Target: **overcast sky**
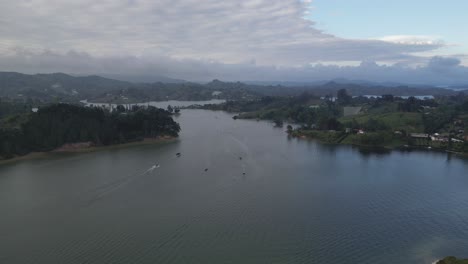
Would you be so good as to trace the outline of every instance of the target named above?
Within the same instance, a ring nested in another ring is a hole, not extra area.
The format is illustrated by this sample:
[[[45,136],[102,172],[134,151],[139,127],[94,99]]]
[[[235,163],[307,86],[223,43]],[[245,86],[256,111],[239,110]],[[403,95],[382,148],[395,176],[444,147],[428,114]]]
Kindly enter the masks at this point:
[[[468,10],[468,1],[456,0],[439,1],[433,0],[394,1],[370,0],[320,0],[308,1],[286,0],[183,0],[17,0],[0,3],[0,70],[32,73],[57,71],[75,74],[159,75],[197,81],[204,81],[216,78],[226,80],[291,81],[310,81],[340,78],[417,83],[429,83],[438,85],[468,83],[468,53],[465,27],[468,22],[461,10]]]

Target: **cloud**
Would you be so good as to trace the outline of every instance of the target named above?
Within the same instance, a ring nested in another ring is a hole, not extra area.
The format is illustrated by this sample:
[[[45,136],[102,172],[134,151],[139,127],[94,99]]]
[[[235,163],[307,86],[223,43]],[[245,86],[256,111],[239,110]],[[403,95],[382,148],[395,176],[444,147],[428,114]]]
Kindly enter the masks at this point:
[[[208,0],[70,0],[18,0],[3,2],[0,11],[0,70],[27,72],[62,72],[82,74],[162,75],[191,80],[208,80],[216,78],[228,80],[249,80],[306,81],[339,78],[381,80],[406,80],[416,82],[428,80],[440,82],[465,80],[459,74],[466,74],[466,70],[456,59],[436,57],[431,60],[417,55],[426,52],[433,52],[445,46],[444,42],[430,36],[389,36],[379,39],[346,39],[323,32],[315,28],[315,23],[304,18],[305,12],[315,12],[310,6],[311,1],[285,0],[242,0],[230,1]],[[353,62],[365,61],[358,67],[316,64],[318,62]],[[395,66],[379,66],[376,62],[395,62]],[[415,68],[406,67],[416,62],[428,66]],[[441,76],[431,76],[435,71]]]
[[[428,66],[431,68],[438,68],[455,67],[460,65],[461,64],[461,60],[457,58],[447,57],[436,56],[430,59]]]
[[[95,57],[87,53],[71,52],[60,54],[48,51],[38,54],[20,50],[13,55],[3,57],[0,61],[0,69],[7,68],[14,71],[20,71],[29,73],[44,72],[62,72],[80,74],[90,74],[132,76],[145,77],[145,80],[149,80],[154,76],[164,76],[192,81],[209,81],[213,79],[220,79],[228,81],[278,81],[307,82],[340,78],[355,80],[365,80],[379,82],[394,82],[414,84],[452,85],[468,83],[468,68],[458,64],[460,59],[447,57],[433,57],[426,62],[425,66],[415,67],[410,67],[403,64],[397,64],[392,66],[380,65],[370,60],[364,61],[358,66],[323,65],[323,64],[296,66],[277,66],[259,65],[252,61],[230,64],[213,61],[190,59],[176,59],[165,56],[150,56],[146,57],[124,56]]]
[[[394,35],[390,36],[386,36],[378,39],[384,41],[392,43],[400,44],[419,45],[441,45],[441,46],[445,45],[444,41],[440,38],[441,37],[435,36],[413,35]]]
[[[165,56],[177,59],[192,59],[216,61],[226,63],[241,63],[245,61],[255,60],[257,64],[264,65],[296,66],[316,61],[363,60],[397,60],[414,52],[430,51],[442,47],[444,43],[434,42],[400,42],[376,40],[360,40],[339,38],[316,29],[312,21],[304,19],[305,12],[309,11],[310,1],[286,0],[238,0],[234,1],[202,0],[74,0],[65,1],[55,0],[17,0],[3,2],[0,13],[3,23],[0,23],[0,52],[6,53],[17,47],[32,51],[50,50],[63,54],[71,50],[86,52],[94,56]]]

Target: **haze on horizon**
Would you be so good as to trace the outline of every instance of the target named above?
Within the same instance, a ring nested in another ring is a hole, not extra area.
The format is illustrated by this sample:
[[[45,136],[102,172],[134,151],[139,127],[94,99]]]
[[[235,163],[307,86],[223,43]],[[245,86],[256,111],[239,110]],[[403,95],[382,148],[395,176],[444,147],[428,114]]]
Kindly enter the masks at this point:
[[[468,3],[463,1],[452,1],[448,3],[432,0],[427,1],[417,0],[408,5],[403,1],[380,1],[360,0],[351,5],[349,1],[329,0],[243,0],[229,1],[207,0],[200,1],[190,0],[181,1],[167,0],[103,0],[99,1],[83,0],[62,1],[56,0],[20,0],[3,2],[0,11],[0,71],[16,71],[26,73],[63,72],[73,74],[100,74],[134,76],[163,76],[194,81],[206,81],[214,79],[249,81],[286,81],[305,82],[341,78],[385,82],[398,82],[414,84],[453,85],[468,84],[468,40],[456,39],[457,29],[460,35],[468,21],[460,15],[460,10],[468,9]],[[330,14],[330,4],[349,16]],[[368,22],[370,29],[361,28],[359,17]],[[379,26],[382,21],[381,36],[370,37],[372,30],[380,32]],[[410,32],[401,25],[405,21],[412,21]],[[435,23],[442,23],[446,33],[436,30]],[[381,15],[376,11],[376,7],[380,7]]]

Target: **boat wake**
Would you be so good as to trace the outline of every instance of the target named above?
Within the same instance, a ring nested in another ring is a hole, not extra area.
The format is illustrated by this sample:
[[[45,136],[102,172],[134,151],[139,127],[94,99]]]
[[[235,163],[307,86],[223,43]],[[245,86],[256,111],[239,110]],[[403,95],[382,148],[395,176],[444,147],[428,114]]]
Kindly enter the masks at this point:
[[[86,207],[91,205],[109,195],[119,189],[127,185],[138,178],[147,174],[151,173],[156,169],[160,167],[160,166],[161,165],[157,164],[152,166],[143,172],[141,173],[136,173],[129,176],[110,182],[98,187],[92,191],[97,193],[90,199],[86,202]]]

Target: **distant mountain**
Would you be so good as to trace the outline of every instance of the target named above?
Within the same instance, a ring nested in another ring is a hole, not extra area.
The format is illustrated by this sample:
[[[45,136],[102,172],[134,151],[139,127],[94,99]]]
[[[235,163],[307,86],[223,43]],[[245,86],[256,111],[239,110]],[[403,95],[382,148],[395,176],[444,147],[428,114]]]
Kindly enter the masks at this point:
[[[456,90],[426,86],[414,87],[392,84],[384,85],[363,81],[355,81],[350,83],[343,79],[312,84],[303,84],[297,83],[291,86],[285,85],[265,85],[237,82],[226,82],[215,80],[205,84],[186,82],[182,80],[171,79],[172,82],[161,82],[145,83],[142,78],[137,82],[132,82],[112,79],[94,75],[88,76],[73,76],[61,73],[31,75],[13,72],[0,72],[0,97],[7,97],[11,99],[27,100],[38,100],[42,102],[71,101],[75,102],[85,99],[96,102],[114,102],[123,103],[170,100],[207,100],[215,98],[232,100],[251,99],[267,96],[294,96],[306,92],[312,93],[319,96],[330,95],[336,95],[338,90],[345,89],[352,95],[374,95],[391,94],[399,96],[432,95],[453,95],[465,88],[461,86]]]
[[[39,74],[31,75],[13,72],[0,72],[0,97],[23,98],[39,99],[44,100],[54,98],[76,98],[80,99],[95,95],[98,91],[100,93],[117,89],[125,89],[134,85],[130,83],[106,78],[98,76],[88,76],[76,77],[62,73],[44,74]]]
[[[449,95],[453,95],[457,93],[454,90],[442,88],[433,87],[429,86],[425,87],[424,86],[418,87],[411,87],[403,85],[397,86],[392,86],[374,85],[368,84],[368,85],[348,83],[340,83],[333,81],[327,83],[322,85],[309,87],[309,91],[314,93],[318,95],[336,95],[336,92],[341,89],[345,89],[352,95],[358,96],[361,95],[378,95],[391,94],[397,96],[407,96],[430,95],[436,96]]]
[[[406,96],[429,95],[437,96],[446,95],[452,95],[460,91],[456,91],[446,88],[440,88],[429,86],[408,86],[395,83],[380,84],[364,81],[351,81],[344,79],[336,79],[332,81],[309,83],[304,84],[298,83],[293,83],[289,82],[275,85],[271,84],[268,85],[264,84],[263,85],[251,83],[245,89],[252,89],[263,95],[271,95],[288,96],[295,95],[306,92],[312,93],[321,96],[330,95],[335,96],[338,90],[345,89],[352,95],[356,96],[363,95],[375,95],[392,94],[398,96]],[[217,85],[221,86],[220,81],[217,81]],[[238,86],[246,84],[239,83],[241,84],[236,83]]]
[[[103,77],[110,78],[116,80],[125,81],[135,83],[154,83],[158,82],[163,83],[187,83],[187,81],[180,79],[169,78],[169,77],[158,75],[129,75],[109,74],[102,74]]]
[[[468,85],[461,85],[457,86],[450,86],[446,88],[452,89],[458,91],[466,91],[464,92],[468,91]]]
[[[364,80],[359,80],[340,78],[336,78],[329,80],[325,80],[306,82],[293,82],[289,81],[285,82],[277,82],[271,81],[267,82],[261,81],[247,81],[246,83],[250,84],[259,85],[278,85],[290,87],[313,86],[319,86],[324,85],[330,82],[341,84],[356,84],[364,86],[379,86],[392,87],[407,86],[412,88],[427,87],[434,87],[430,85],[417,85],[413,84],[409,85],[404,83],[396,82],[375,82]],[[452,88],[450,87],[443,87],[446,88]]]

